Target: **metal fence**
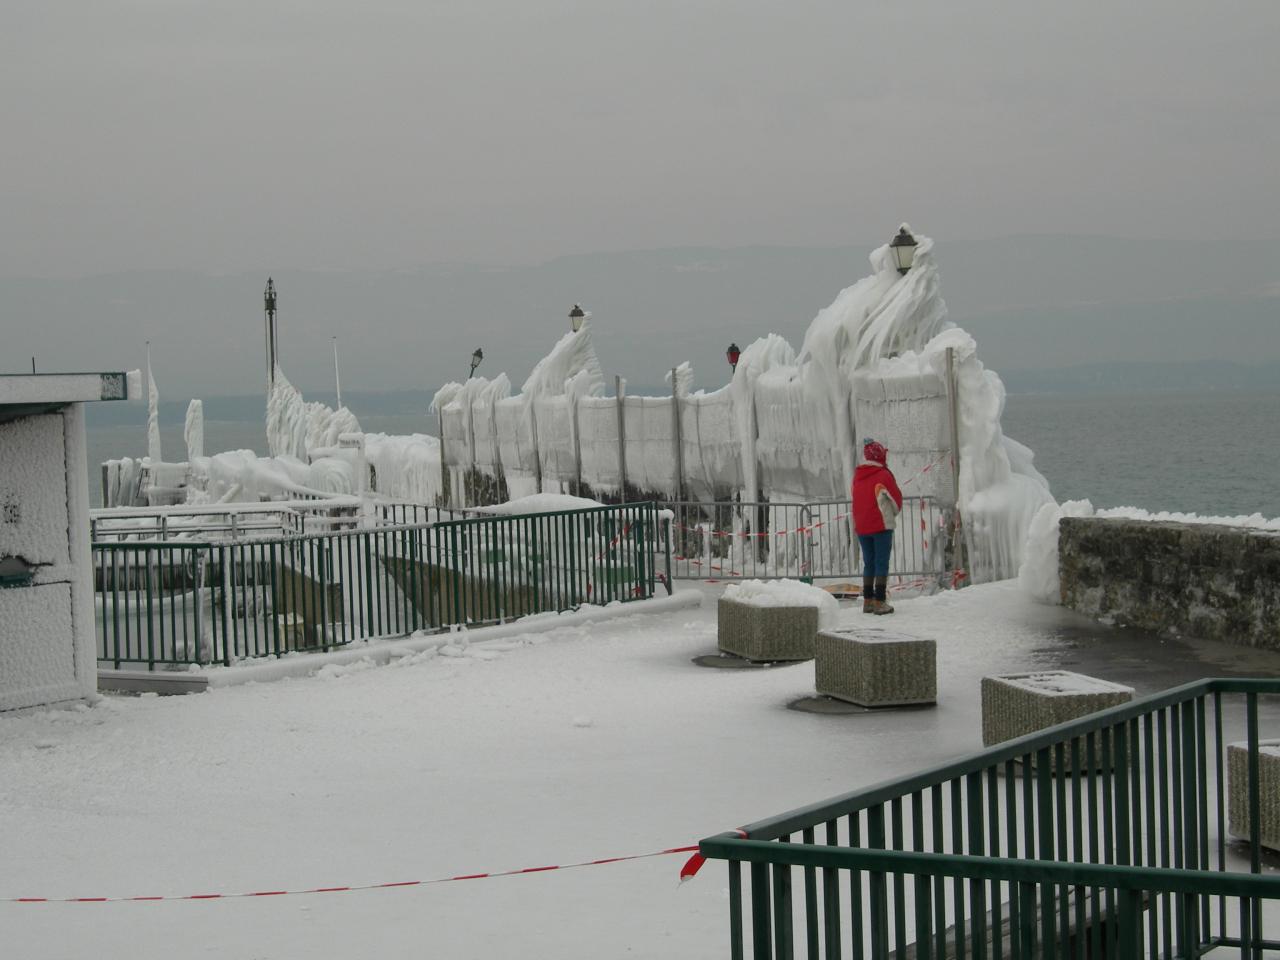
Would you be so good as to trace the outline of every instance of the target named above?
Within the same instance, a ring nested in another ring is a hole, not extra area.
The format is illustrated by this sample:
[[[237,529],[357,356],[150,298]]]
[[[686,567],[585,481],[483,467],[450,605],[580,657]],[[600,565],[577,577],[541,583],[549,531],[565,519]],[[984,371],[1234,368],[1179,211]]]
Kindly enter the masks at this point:
[[[323,500],[314,498],[272,502],[158,507],[122,507],[94,509],[90,511],[91,541],[171,540],[217,541],[353,528],[359,525],[362,504],[358,498],[344,496]]]
[[[706,579],[719,580],[785,578],[799,579],[861,577],[861,557],[857,539],[852,530],[849,500],[827,500],[801,503],[755,502],[676,502],[660,504],[674,514],[671,533],[672,575],[677,579]],[[895,585],[954,579],[960,567],[952,552],[953,509],[929,497],[905,497],[895,532],[890,571]]]
[[[356,640],[401,635],[419,630],[504,621],[535,613],[651,597],[658,577],[653,563],[662,552],[657,511],[651,502],[532,515],[498,516],[217,543],[169,542],[102,542],[93,544],[100,663],[121,667],[230,663],[239,659],[330,648]]]
[[[1263,874],[1259,822],[1275,804],[1260,786],[1259,696],[1280,694],[1280,679],[1199,681],[993,748],[927,772],[874,786],[701,841],[702,855],[728,861],[731,958],[892,958],[1133,958],[1199,957],[1218,947],[1238,948],[1240,957],[1257,958],[1280,947],[1264,937],[1262,902],[1280,900],[1280,875]],[[1242,741],[1228,765],[1227,742],[1237,735]],[[1248,838],[1242,844],[1228,844],[1228,810],[1232,834]]]

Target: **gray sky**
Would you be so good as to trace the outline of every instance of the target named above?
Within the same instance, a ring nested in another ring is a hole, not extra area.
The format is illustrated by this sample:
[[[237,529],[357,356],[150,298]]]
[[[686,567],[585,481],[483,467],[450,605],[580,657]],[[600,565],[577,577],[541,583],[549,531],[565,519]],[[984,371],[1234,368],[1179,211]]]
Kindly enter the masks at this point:
[[[1017,292],[1004,289],[1009,250],[992,239],[1025,234],[1155,238],[1179,243],[1176,260],[1115,254],[1121,301],[1215,297],[1241,275],[1229,253],[1254,238],[1270,240],[1248,263],[1246,295],[1277,297],[1280,186],[1280,2],[833,2],[530,0],[435,2],[300,0],[0,0],[0,370],[22,369],[36,353],[51,367],[137,366],[150,338],[170,384],[193,392],[255,390],[260,379],[260,290],[268,272],[281,279],[289,373],[301,384],[325,382],[328,337],[341,333],[353,387],[438,385],[478,343],[517,381],[561,331],[569,304],[581,298],[596,312],[604,364],[640,383],[656,383],[670,364],[692,356],[706,386],[723,379],[723,343],[777,329],[798,344],[807,321],[843,287],[866,273],[866,252],[905,219],[937,239],[945,293],[957,319],[1097,298],[1097,260],[1062,256],[1021,266]],[[1077,354],[1049,348],[1002,329],[999,360],[1027,367],[1116,355],[1106,339],[1089,338]],[[1255,303],[1244,305],[1245,351],[1257,359],[1280,359],[1280,339]],[[719,267],[713,249],[756,246],[827,251],[815,261],[754,253]],[[640,261],[591,259],[602,251],[665,251],[688,247],[712,249]],[[461,263],[509,266],[500,282],[423,265]],[[1198,276],[1202,243],[1222,261]],[[1200,356],[1201,344],[1186,340],[1170,357]],[[146,271],[175,272],[152,285]],[[415,278],[389,284],[385,270]]]
[[[1280,215],[1280,3],[1209,3],[826,2],[537,0],[426,2],[302,0],[5,0],[0,50],[1,271],[8,275],[73,275],[164,267],[212,271],[399,267],[437,261],[533,262],[569,253],[705,244],[845,244],[879,236],[902,218],[919,222],[937,237],[985,237],[1024,232],[1154,236],[1274,236]]]

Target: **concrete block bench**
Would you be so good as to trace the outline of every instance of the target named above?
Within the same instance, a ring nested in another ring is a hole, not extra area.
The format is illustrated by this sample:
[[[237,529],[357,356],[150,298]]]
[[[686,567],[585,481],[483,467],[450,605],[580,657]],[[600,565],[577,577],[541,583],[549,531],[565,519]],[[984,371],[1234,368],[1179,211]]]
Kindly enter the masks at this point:
[[[1131,687],[1067,671],[1042,671],[1029,673],[981,678],[983,744],[990,746],[1020,737],[1130,701],[1135,693]],[[1102,738],[1095,738],[1095,760],[1101,765],[1102,753]]]
[[[1259,743],[1260,844],[1268,849],[1280,851],[1280,740],[1264,740]],[[1227,746],[1228,808],[1228,828],[1231,835],[1243,840],[1251,840],[1251,827],[1249,814],[1248,743],[1234,743]]]
[[[718,600],[717,642],[719,650],[754,661],[798,661],[812,659],[814,655],[814,638],[818,627],[819,609],[814,606],[763,606],[724,597]]]
[[[936,661],[936,641],[912,636],[887,629],[861,627],[817,632],[815,640],[815,685],[818,693],[866,707],[894,706],[935,703],[937,698]]]

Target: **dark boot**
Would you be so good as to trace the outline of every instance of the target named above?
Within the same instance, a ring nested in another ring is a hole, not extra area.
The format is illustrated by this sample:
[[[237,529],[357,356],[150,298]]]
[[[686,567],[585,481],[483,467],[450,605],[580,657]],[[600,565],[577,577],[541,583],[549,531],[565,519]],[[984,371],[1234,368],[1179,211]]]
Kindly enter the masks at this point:
[[[877,577],[874,584],[875,596],[875,608],[873,612],[880,615],[890,614],[894,612],[894,608],[887,602],[887,577]]]
[[[875,613],[875,590],[873,577],[864,577],[862,590],[863,608],[863,613]]]

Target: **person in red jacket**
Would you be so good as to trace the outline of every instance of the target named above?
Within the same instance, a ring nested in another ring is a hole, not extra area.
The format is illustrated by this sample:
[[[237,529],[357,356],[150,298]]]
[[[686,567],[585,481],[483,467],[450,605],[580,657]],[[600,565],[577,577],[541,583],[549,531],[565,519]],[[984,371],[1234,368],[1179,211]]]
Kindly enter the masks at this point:
[[[894,526],[902,505],[902,495],[893,474],[887,466],[887,448],[873,439],[867,437],[863,442],[863,460],[856,466],[851,487],[853,521],[863,557],[863,609],[864,613],[889,614],[895,610],[886,600],[888,574]]]

